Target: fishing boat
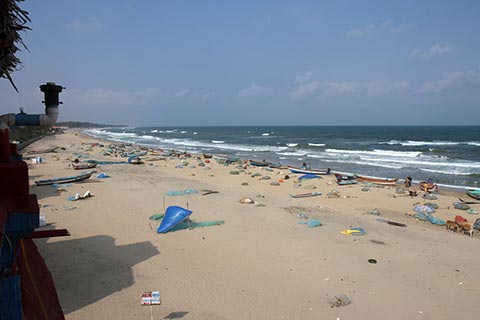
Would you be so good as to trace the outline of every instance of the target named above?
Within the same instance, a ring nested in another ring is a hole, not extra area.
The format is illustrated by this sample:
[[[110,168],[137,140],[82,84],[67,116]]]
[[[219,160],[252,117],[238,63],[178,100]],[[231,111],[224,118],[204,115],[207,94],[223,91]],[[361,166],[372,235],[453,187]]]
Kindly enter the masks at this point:
[[[321,192],[309,192],[311,193],[294,194],[288,194],[293,198],[305,198],[309,197],[318,196],[322,194]]]
[[[265,167],[270,165],[272,164],[271,162],[263,161],[248,160],[250,165],[255,166],[261,167]]]
[[[72,165],[75,170],[79,170],[90,169],[95,168],[97,165],[97,163],[85,162],[81,162],[83,163],[76,163],[72,164]]]
[[[357,177],[357,175],[348,174],[344,174],[334,173],[335,179],[336,177],[337,183],[338,181],[342,181],[355,180]]]
[[[398,180],[399,179],[393,179],[387,178],[383,179],[381,178],[377,178],[362,176],[357,176],[357,178],[356,179],[363,182],[369,182],[374,184],[385,185],[389,185],[391,186],[396,184]]]
[[[306,169],[292,166],[288,166],[289,170],[293,173],[298,174],[309,174],[322,175],[326,175],[331,173],[330,169]]]
[[[419,183],[420,190],[421,189],[423,191],[429,192],[434,190],[438,186],[435,184],[436,183],[423,181]]]
[[[50,185],[54,184],[69,183],[77,182],[85,180],[91,177],[91,175],[96,171],[91,171],[79,175],[57,178],[42,180],[35,181],[36,185],[39,186]]]
[[[204,159],[210,159],[214,156],[211,154],[202,153]]]
[[[475,199],[480,200],[480,189],[470,189],[466,190],[467,195]]]
[[[357,181],[355,180],[337,180],[337,184],[340,185],[348,185],[357,184]]]

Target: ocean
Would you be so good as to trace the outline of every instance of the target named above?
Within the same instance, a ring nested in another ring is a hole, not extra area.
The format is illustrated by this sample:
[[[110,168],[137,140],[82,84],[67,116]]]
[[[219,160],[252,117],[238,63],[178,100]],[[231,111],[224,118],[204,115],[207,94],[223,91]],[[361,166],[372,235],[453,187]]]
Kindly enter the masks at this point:
[[[378,177],[399,178],[412,177],[415,183],[430,178],[440,185],[454,187],[480,187],[480,126],[317,126],[284,126],[254,127],[242,126],[238,127],[133,127],[92,129],[85,132],[91,136],[124,143],[131,143],[168,150],[186,151],[193,153],[210,153],[220,155],[236,156],[244,159],[263,160],[289,165],[300,166],[304,162],[308,162],[312,168],[329,168],[333,171]]]

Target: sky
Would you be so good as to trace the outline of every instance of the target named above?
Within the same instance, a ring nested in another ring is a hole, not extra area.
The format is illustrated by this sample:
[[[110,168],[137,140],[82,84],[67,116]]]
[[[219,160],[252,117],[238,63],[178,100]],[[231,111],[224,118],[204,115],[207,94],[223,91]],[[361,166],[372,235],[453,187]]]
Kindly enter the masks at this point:
[[[61,94],[60,121],[84,121],[135,126],[217,126],[240,125],[480,125],[480,1],[409,1],[200,1],[48,0],[38,1],[28,0],[19,5],[29,12],[31,31],[23,32],[23,40],[28,48],[19,54],[23,66],[11,75],[21,93],[16,93],[7,80],[0,78],[0,113],[17,113],[20,106],[28,113],[43,113],[42,95],[37,86],[47,82],[54,82],[67,88]]]

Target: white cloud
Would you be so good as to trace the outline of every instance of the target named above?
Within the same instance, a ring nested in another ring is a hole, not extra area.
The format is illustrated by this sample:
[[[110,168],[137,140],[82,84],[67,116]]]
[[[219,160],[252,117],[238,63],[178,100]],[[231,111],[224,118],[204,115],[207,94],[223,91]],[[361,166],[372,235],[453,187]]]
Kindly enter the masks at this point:
[[[316,94],[321,88],[321,83],[318,81],[313,81],[306,83],[302,84],[296,88],[291,92],[291,97],[294,99],[300,99]]]
[[[480,84],[480,68],[475,69],[462,72],[451,72],[443,74],[442,78],[438,80],[434,81],[428,81],[423,84],[416,92],[423,93],[438,93],[446,90],[451,88],[455,86],[459,86],[469,84]]]
[[[269,92],[271,90],[267,88],[256,84],[252,84],[251,86],[243,89],[238,92],[238,97],[241,98],[245,98],[255,96],[263,95]]]
[[[299,82],[306,82],[310,80],[313,74],[314,73],[310,70],[301,75],[297,75],[296,77],[296,81]]]
[[[300,99],[312,96],[323,100],[329,97],[354,94],[363,94],[373,96],[383,95],[405,91],[410,87],[410,83],[407,81],[401,81],[391,82],[381,80],[381,81],[356,82],[352,81],[335,81],[325,82],[313,81],[300,85],[291,92],[291,99]]]
[[[103,28],[103,24],[101,20],[99,18],[94,17],[83,21],[79,20],[81,19],[76,18],[71,22],[67,26],[74,31],[79,32],[85,32],[98,31],[102,29]]]
[[[135,106],[144,105],[149,103],[162,94],[160,90],[156,88],[145,88],[147,89],[132,91],[126,91],[107,89],[94,89],[81,92],[79,91],[67,91],[65,97],[71,100],[77,100],[82,103],[90,105],[112,106]]]
[[[391,24],[391,20],[387,20],[379,24],[371,24],[366,27],[362,28],[357,28],[349,30],[346,34],[347,37],[363,37],[371,35],[382,31],[387,29]]]
[[[357,28],[351,29],[346,32],[345,36],[348,37],[353,38],[357,37],[358,38],[370,36],[378,33],[385,32],[397,33],[409,31],[415,27],[413,25],[404,23],[399,24],[395,24],[390,20],[386,20],[378,24],[371,24],[365,27],[361,28]]]
[[[190,90],[188,89],[185,89],[181,90],[173,94],[174,97],[184,97],[190,93]]]
[[[438,44],[435,44],[427,50],[425,51],[418,49],[413,50],[413,51],[410,56],[410,60],[420,59],[424,60],[428,60],[435,57],[440,57],[449,55],[453,52],[453,48],[449,46],[442,46]]]

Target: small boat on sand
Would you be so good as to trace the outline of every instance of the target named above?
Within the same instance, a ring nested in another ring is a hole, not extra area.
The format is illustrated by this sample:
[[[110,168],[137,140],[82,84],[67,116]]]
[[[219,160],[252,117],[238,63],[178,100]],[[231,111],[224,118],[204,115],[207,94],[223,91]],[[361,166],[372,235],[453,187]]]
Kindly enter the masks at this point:
[[[316,196],[322,195],[322,193],[320,192],[309,192],[311,193],[295,194],[288,194],[293,198],[304,198]]]
[[[57,178],[42,180],[35,181],[36,185],[39,186],[50,185],[55,184],[70,183],[82,181],[87,179],[91,177],[91,175],[96,171],[91,171],[80,175],[72,176]]]
[[[266,167],[272,164],[270,163],[272,162],[262,161],[248,160],[250,165],[255,166],[262,167]]]
[[[467,195],[475,199],[480,200],[480,189],[470,189],[466,190]]]
[[[362,176],[357,176],[356,180],[364,182],[369,182],[374,184],[385,185],[389,185],[391,186],[396,184],[398,180],[399,179],[393,179],[387,178],[383,179],[381,178],[377,178]]]
[[[85,162],[79,162],[81,163],[76,163],[72,164],[72,165],[75,170],[79,170],[90,169],[95,168],[97,165],[97,163]]]
[[[326,175],[331,173],[329,169],[304,169],[299,167],[289,166],[288,165],[289,170],[293,173],[298,174],[309,174],[322,175]]]
[[[430,192],[437,188],[437,185],[435,183],[423,181],[419,183],[419,186],[422,191]]]
[[[338,181],[342,181],[355,180],[357,177],[357,175],[345,174],[334,173],[335,179],[336,177],[337,183]]]
[[[211,154],[202,153],[204,159],[210,159],[214,156]]]

